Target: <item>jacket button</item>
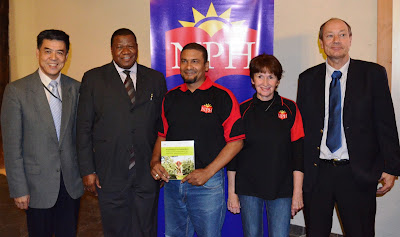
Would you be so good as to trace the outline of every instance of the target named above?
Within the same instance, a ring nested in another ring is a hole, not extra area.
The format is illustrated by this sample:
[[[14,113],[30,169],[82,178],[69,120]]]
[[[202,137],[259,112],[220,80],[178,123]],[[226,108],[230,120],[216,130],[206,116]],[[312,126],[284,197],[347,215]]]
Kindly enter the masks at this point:
[[[315,162],[314,165],[316,168],[318,166]]]
[[[320,133],[323,133],[323,129],[320,129]]]
[[[320,150],[320,147],[317,147],[317,150]]]
[[[60,171],[59,167],[56,171],[56,172],[60,172]]]

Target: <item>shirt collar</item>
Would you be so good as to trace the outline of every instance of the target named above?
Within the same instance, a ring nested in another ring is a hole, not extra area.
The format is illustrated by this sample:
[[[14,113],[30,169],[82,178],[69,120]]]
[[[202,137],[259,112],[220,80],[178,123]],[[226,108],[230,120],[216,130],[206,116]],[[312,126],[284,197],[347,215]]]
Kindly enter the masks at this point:
[[[135,62],[133,66],[131,68],[127,69],[122,68],[117,65],[113,59],[113,63],[116,69],[119,74],[123,73],[124,72],[122,71],[129,70],[131,74],[134,73],[132,74],[137,74],[137,62]]]
[[[257,97],[257,93],[258,92],[254,93],[253,98],[253,102],[254,104],[258,104],[260,103],[273,101],[274,104],[276,104],[280,102],[281,104],[282,105],[283,105],[283,101],[279,95],[280,94],[276,91],[275,90],[274,95],[273,99],[272,99],[268,101],[262,101]]]
[[[202,84],[198,89],[202,90],[206,90],[212,87],[214,83],[209,78],[207,75],[206,78],[204,82]],[[184,84],[180,85],[180,90],[184,92],[185,92],[189,89],[188,88],[186,83],[182,83]]]
[[[39,76],[40,78],[42,83],[47,87],[48,87],[51,81],[53,81],[53,79],[49,78],[40,68],[40,66],[38,70]],[[60,83],[61,74],[60,72],[58,76],[55,80],[58,84],[58,86],[62,85]]]
[[[327,61],[326,62],[326,69],[327,73],[329,76],[330,79],[334,71],[339,71],[343,74],[347,74],[348,68],[349,68],[350,58],[349,59],[339,70],[338,70],[329,65]]]

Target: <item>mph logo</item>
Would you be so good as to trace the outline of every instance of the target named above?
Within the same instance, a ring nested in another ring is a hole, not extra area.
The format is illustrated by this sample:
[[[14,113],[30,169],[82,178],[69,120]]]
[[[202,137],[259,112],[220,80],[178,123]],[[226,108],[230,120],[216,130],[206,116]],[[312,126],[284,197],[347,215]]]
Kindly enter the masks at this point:
[[[180,74],[180,54],[183,47],[187,44],[192,42],[196,42],[204,46],[208,52],[209,69],[208,76],[214,81],[222,77],[230,75],[249,75],[249,62],[255,55],[257,51],[257,31],[249,28],[243,25],[244,21],[230,21],[231,7],[218,16],[212,2],[205,16],[192,7],[194,22],[178,21],[183,27],[178,28],[165,32],[166,61],[166,77]]]

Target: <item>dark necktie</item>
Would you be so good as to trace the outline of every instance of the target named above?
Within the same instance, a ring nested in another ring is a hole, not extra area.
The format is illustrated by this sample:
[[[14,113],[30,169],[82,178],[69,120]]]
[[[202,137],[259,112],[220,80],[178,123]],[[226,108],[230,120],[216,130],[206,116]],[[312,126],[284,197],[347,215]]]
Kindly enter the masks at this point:
[[[131,79],[130,75],[130,71],[129,70],[125,70],[123,71],[127,76],[124,83],[125,87],[126,90],[130,99],[132,104],[134,104],[135,100],[135,90],[132,79]]]
[[[341,90],[340,79],[343,74],[339,71],[334,71],[332,75],[332,80],[330,84],[329,93],[329,115],[328,124],[327,139],[326,144],[329,149],[333,153],[339,149],[342,145],[341,136]]]
[[[125,87],[132,104],[134,104],[135,100],[135,89],[133,85],[133,82],[130,76],[130,72],[129,70],[125,70],[123,71],[127,76],[124,83]],[[135,164],[135,155],[134,150],[132,145],[128,150],[130,156],[129,165],[129,169],[133,168]]]

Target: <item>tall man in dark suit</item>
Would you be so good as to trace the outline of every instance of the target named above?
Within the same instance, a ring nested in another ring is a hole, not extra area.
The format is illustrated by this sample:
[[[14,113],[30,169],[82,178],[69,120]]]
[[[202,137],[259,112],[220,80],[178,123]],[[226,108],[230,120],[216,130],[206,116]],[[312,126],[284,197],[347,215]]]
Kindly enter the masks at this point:
[[[47,237],[56,236],[76,236],[80,197],[83,193],[83,186],[79,173],[76,149],[75,121],[80,83],[69,77],[60,73],[67,59],[69,47],[69,36],[61,30],[44,30],[37,37],[37,56],[40,68],[34,73],[7,85],[3,99],[1,120],[5,163],[10,194],[18,208],[26,210],[29,236]]]
[[[162,98],[166,91],[166,84],[164,76],[160,73],[137,63],[138,47],[135,34],[130,29],[119,29],[111,36],[111,50],[113,61],[103,66],[88,71],[83,76],[78,109],[77,128],[77,139],[80,170],[86,190],[98,194],[104,232],[105,236],[156,236],[157,228],[157,211],[159,183],[152,178],[149,165],[154,144],[157,137],[157,125],[161,122],[160,118]]]
[[[344,21],[333,17],[320,27],[319,40],[321,47],[327,56],[326,62],[311,68],[300,74],[299,79],[297,103],[303,117],[305,133],[304,148],[305,153],[304,180],[304,188],[305,216],[307,236],[314,237],[329,236],[332,224],[333,209],[336,202],[346,236],[374,236],[374,230],[376,207],[376,194],[383,195],[393,187],[396,175],[400,175],[400,149],[392,101],[385,69],[381,66],[374,63],[351,59],[349,53],[352,37],[351,27]],[[379,181],[384,185],[376,190]]]

